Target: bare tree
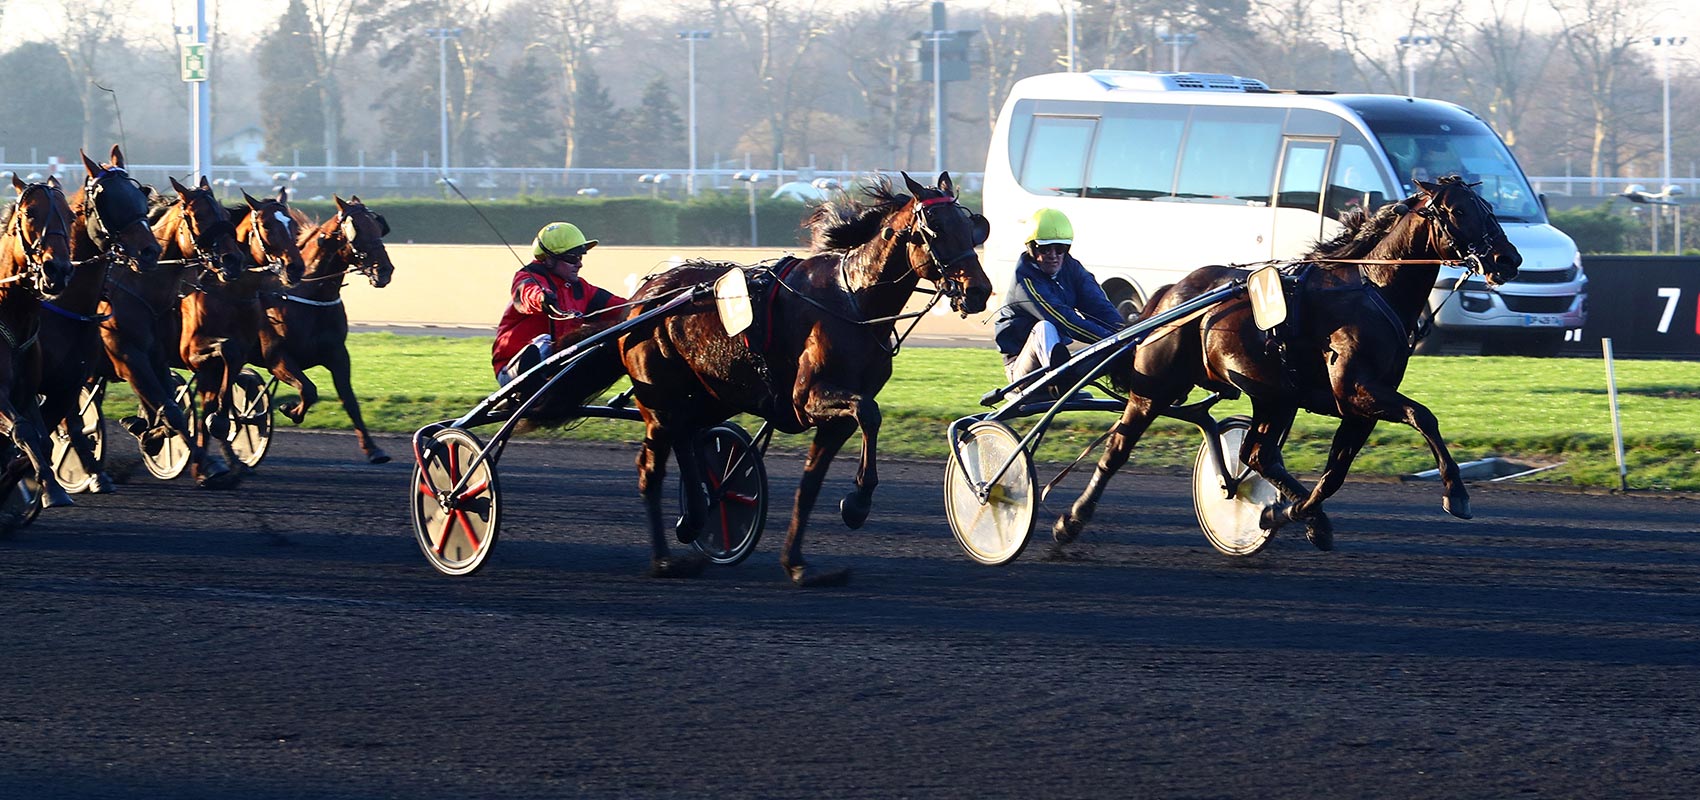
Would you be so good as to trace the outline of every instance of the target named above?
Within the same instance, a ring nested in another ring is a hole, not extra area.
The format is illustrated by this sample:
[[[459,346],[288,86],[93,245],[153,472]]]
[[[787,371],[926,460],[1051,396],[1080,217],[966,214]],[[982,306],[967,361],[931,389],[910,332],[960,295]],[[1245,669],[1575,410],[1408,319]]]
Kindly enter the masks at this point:
[[[571,133],[580,123],[576,101],[583,71],[592,50],[601,46],[612,30],[618,26],[618,4],[612,0],[524,0],[511,8],[510,16],[531,31],[535,42],[545,43],[554,60],[560,83],[559,103],[556,107],[560,117],[560,134],[563,138],[565,157],[563,166],[570,168],[576,166],[574,138]],[[594,120],[585,120],[584,124],[595,124]]]
[[[82,138],[84,147],[96,152],[104,151],[107,145],[92,140],[103,135],[97,128],[101,115],[96,108],[109,102],[98,85],[102,79],[103,55],[109,49],[122,46],[124,24],[132,9],[133,0],[57,0],[66,21],[65,35],[60,45],[60,51],[79,83],[83,112]]]
[[[1591,112],[1592,136],[1590,171],[1593,176],[1617,175],[1622,167],[1619,134],[1622,115],[1620,85],[1627,76],[1633,60],[1633,48],[1646,39],[1648,30],[1657,12],[1639,0],[1549,0],[1562,21],[1562,38],[1567,53],[1576,67]]]
[[[1531,0],[1485,0],[1490,13],[1484,16],[1478,7],[1467,8],[1458,0],[1453,0],[1451,6],[1443,11],[1439,29],[1448,45],[1442,58],[1452,63],[1454,74],[1472,76],[1459,87],[1468,98],[1467,105],[1484,114],[1508,145],[1516,146],[1523,116],[1526,112],[1525,99],[1531,87],[1542,85],[1553,50],[1545,46],[1548,40],[1528,27]]]
[[[711,14],[734,32],[735,37],[755,51],[754,78],[757,93],[762,101],[762,112],[771,135],[771,156],[777,160],[784,157],[795,118],[807,126],[809,115],[796,113],[808,95],[815,90],[816,71],[811,68],[809,57],[828,29],[831,21],[821,10],[818,0],[708,0]]]
[[[913,80],[906,40],[892,34],[910,28],[923,12],[923,0],[882,0],[881,4],[848,14],[833,30],[828,44],[836,49],[855,53],[847,61],[847,76],[863,106],[862,113],[856,115],[859,127],[869,139],[879,164],[900,165],[910,126],[905,123],[906,112],[912,114],[918,83]]]

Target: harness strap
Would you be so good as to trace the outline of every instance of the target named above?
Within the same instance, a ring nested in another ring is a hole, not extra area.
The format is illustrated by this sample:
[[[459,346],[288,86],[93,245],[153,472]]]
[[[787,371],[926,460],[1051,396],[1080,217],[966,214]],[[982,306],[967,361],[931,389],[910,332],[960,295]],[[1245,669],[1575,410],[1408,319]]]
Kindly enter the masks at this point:
[[[288,294],[279,294],[278,297],[284,300],[295,302],[301,304],[318,307],[332,307],[340,305],[344,302],[341,296],[331,301],[319,301]]]
[[[99,322],[111,318],[109,314],[84,315],[67,310],[49,301],[43,301],[41,305],[44,309],[66,318],[81,322]]]
[[[32,323],[27,337],[21,340],[15,332],[8,326],[0,321],[0,334],[13,351],[24,350],[35,344],[38,339],[40,328],[39,317],[31,317]]]

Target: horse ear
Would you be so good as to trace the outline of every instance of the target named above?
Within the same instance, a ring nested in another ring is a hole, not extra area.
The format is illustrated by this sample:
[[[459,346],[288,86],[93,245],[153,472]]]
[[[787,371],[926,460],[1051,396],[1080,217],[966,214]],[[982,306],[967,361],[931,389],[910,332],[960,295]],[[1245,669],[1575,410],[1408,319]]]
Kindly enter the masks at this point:
[[[346,213],[347,205],[344,200],[337,195],[333,193],[333,200],[338,210],[339,215],[340,214]]]
[[[279,203],[286,205],[288,204],[288,187],[279,187],[278,193],[276,198]]]
[[[924,188],[909,176],[907,172],[900,172],[910,192],[911,196],[919,199],[920,195]]]
[[[19,193],[21,195],[23,191],[27,188],[27,185],[14,173],[11,177],[12,184]]]
[[[953,197],[956,195],[954,184],[947,171],[940,173],[936,186],[946,194]]]
[[[47,183],[54,188],[62,190],[62,185],[57,175],[50,175],[47,180]]]
[[[349,202],[356,204],[363,204],[358,195],[351,195]]]
[[[201,175],[198,185],[201,189],[210,190],[210,185],[206,175]]]
[[[262,202],[252,196],[244,189],[242,193],[244,199],[251,209],[257,211],[261,203]]]
[[[125,168],[124,158],[119,145],[115,143],[111,149],[110,158],[110,162],[116,167],[121,169]]]
[[[190,190],[179,182],[174,176],[168,176],[168,179],[173,189],[181,195],[187,195]]]
[[[83,150],[79,149],[79,153],[81,156],[88,174],[91,178],[97,175],[101,172],[101,168],[87,156]]]

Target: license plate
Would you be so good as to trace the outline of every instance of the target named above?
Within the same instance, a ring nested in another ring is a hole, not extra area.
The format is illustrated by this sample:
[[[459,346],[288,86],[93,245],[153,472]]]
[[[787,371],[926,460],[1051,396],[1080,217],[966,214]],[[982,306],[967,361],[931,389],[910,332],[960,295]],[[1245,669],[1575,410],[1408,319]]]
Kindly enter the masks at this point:
[[[1524,314],[1524,323],[1526,327],[1559,327],[1563,325],[1562,315],[1540,315]]]

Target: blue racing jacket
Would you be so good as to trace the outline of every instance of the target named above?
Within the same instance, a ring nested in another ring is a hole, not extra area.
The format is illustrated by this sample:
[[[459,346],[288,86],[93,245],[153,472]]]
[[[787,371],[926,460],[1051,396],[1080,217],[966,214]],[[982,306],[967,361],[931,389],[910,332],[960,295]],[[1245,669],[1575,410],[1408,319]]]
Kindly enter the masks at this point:
[[[1073,256],[1067,256],[1055,277],[1046,275],[1027,253],[1022,253],[1004,303],[994,317],[995,339],[999,351],[1006,355],[1019,354],[1035,323],[1042,319],[1052,322],[1065,341],[1093,342],[1110,335],[1121,327],[1121,317],[1090,273]]]

